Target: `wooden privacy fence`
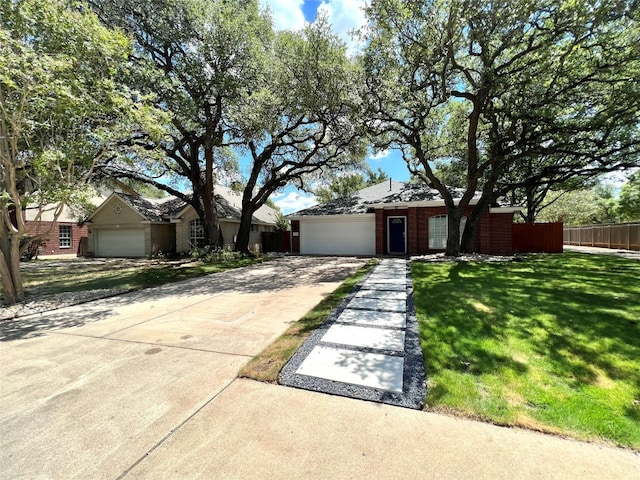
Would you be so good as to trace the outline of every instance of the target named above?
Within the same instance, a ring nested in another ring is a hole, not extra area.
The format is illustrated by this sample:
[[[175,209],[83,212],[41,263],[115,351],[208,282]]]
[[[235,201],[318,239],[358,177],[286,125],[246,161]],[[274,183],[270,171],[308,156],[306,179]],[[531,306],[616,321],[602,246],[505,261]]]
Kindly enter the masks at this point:
[[[262,232],[262,251],[266,253],[267,252],[290,252],[290,231],[277,231],[275,232]]]
[[[543,252],[550,253],[562,253],[563,249],[563,224],[561,223],[535,223],[513,224],[512,229],[513,248],[515,252],[524,253],[539,253]]]
[[[616,249],[623,249],[640,251],[640,223],[626,223],[622,224],[615,224],[593,225],[577,227],[569,227],[565,228],[563,233],[564,243],[568,245],[589,246]]]

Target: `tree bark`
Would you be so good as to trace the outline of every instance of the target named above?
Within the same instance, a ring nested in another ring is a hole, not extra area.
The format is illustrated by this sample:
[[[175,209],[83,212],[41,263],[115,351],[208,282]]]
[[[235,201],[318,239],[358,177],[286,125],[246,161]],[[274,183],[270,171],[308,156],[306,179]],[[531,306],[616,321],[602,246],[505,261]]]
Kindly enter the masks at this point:
[[[251,224],[252,218],[255,211],[252,204],[246,207],[243,205],[239,228],[236,238],[235,246],[235,250],[244,254],[250,254],[249,245],[250,240]]]
[[[3,238],[0,247],[0,277],[2,280],[3,302],[7,305],[11,305],[24,301],[24,291],[20,267],[20,239],[17,235],[13,235],[8,239]]]
[[[447,244],[445,252],[446,256],[460,256],[460,220],[462,216],[460,208],[456,206],[452,206],[452,208],[447,207],[447,215],[448,229]]]

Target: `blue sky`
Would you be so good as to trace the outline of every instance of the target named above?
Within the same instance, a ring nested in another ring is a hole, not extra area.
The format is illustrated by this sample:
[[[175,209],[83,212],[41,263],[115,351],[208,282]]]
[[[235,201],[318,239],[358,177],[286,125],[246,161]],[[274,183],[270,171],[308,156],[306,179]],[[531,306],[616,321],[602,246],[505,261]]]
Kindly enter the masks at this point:
[[[365,0],[261,0],[263,4],[269,6],[273,14],[274,24],[277,29],[291,29],[296,30],[302,28],[306,22],[313,22],[319,9],[323,9],[327,14],[335,32],[345,41],[350,48],[355,48],[356,44],[350,36],[349,31],[359,28],[365,20],[362,8],[365,4]],[[384,151],[367,159],[370,166],[376,171],[379,167],[395,180],[402,181],[408,180],[409,176],[406,166],[399,153],[392,151]],[[283,191],[272,198],[285,214],[310,206],[316,203],[312,195],[305,192],[301,192],[292,187],[286,187]]]

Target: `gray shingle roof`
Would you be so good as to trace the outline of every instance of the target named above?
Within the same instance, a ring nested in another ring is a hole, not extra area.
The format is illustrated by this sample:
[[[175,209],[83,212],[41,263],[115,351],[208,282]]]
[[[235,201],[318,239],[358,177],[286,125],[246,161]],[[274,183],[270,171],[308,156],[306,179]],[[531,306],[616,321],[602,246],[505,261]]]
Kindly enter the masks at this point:
[[[416,184],[388,180],[378,184],[358,191],[347,197],[340,198],[326,203],[317,205],[292,213],[289,217],[306,216],[337,215],[364,214],[373,212],[374,205],[399,203],[404,204],[411,202],[443,201],[441,194],[435,189],[423,184]],[[465,189],[451,189],[454,199],[461,198],[464,193]],[[475,197],[480,196],[478,191]]]
[[[178,218],[181,212],[187,207],[187,203],[180,199],[175,197],[171,197],[167,199],[149,199],[134,195],[118,192],[114,193],[131,206],[148,220],[154,222],[166,222],[173,218]],[[223,186],[216,186],[216,192],[217,208],[220,219],[240,220],[241,214],[241,194]],[[252,223],[259,223],[276,224],[276,212],[270,207],[265,205],[256,211],[252,219]]]
[[[290,214],[290,216],[306,216],[329,215],[362,214],[365,213],[371,209],[370,203],[382,201],[391,196],[400,193],[406,184],[392,180],[388,180],[383,182],[363,189],[356,192],[349,196],[336,199],[326,203],[313,206]]]
[[[128,194],[120,192],[113,192],[121,199],[131,206],[148,220],[158,222],[166,221],[165,218],[165,211],[161,203],[135,195]]]
[[[417,184],[405,183],[403,189],[396,193],[385,198],[383,201],[375,202],[373,203],[405,203],[412,202],[435,201],[443,201],[442,195],[435,189],[423,184]],[[462,198],[465,192],[465,189],[457,188],[448,188],[454,199]],[[473,198],[479,198],[481,192],[476,192]]]

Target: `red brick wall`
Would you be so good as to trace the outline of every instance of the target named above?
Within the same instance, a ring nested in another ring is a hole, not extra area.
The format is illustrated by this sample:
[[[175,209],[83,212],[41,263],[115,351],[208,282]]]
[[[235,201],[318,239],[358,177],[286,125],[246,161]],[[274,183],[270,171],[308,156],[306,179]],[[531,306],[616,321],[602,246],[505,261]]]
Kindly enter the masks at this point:
[[[386,237],[385,218],[382,209],[375,209],[375,224],[376,246],[376,255],[381,255],[385,254],[386,250]]]
[[[418,209],[414,207],[408,208],[407,229],[407,249],[409,254],[418,251],[419,237],[418,232],[420,231]],[[409,227],[414,225],[414,228]]]
[[[481,217],[478,234],[479,238],[479,252],[484,254],[513,255],[512,231],[513,217],[513,213],[497,213],[489,214],[488,212]]]
[[[376,209],[376,255],[383,255],[387,253],[387,217],[392,216],[407,216],[407,249],[409,255],[436,253],[443,250],[430,250],[428,244],[428,222],[430,216],[446,215],[446,207],[441,206],[437,207],[412,207],[408,209],[390,210]],[[513,255],[511,227],[513,218],[513,214],[491,214],[487,211],[481,216],[476,233],[476,248],[480,253]],[[465,214],[469,216],[473,207],[467,207]]]
[[[298,220],[291,220],[291,251],[293,253],[300,253],[300,227],[299,229],[300,221]]]
[[[80,243],[82,237],[88,237],[88,228],[86,225],[81,227],[76,223],[70,222],[26,222],[30,235],[34,235],[46,231],[53,226],[51,232],[45,237],[44,244],[39,251],[39,255],[77,254]],[[60,248],[59,229],[60,225],[71,226],[71,246],[67,248]]]

